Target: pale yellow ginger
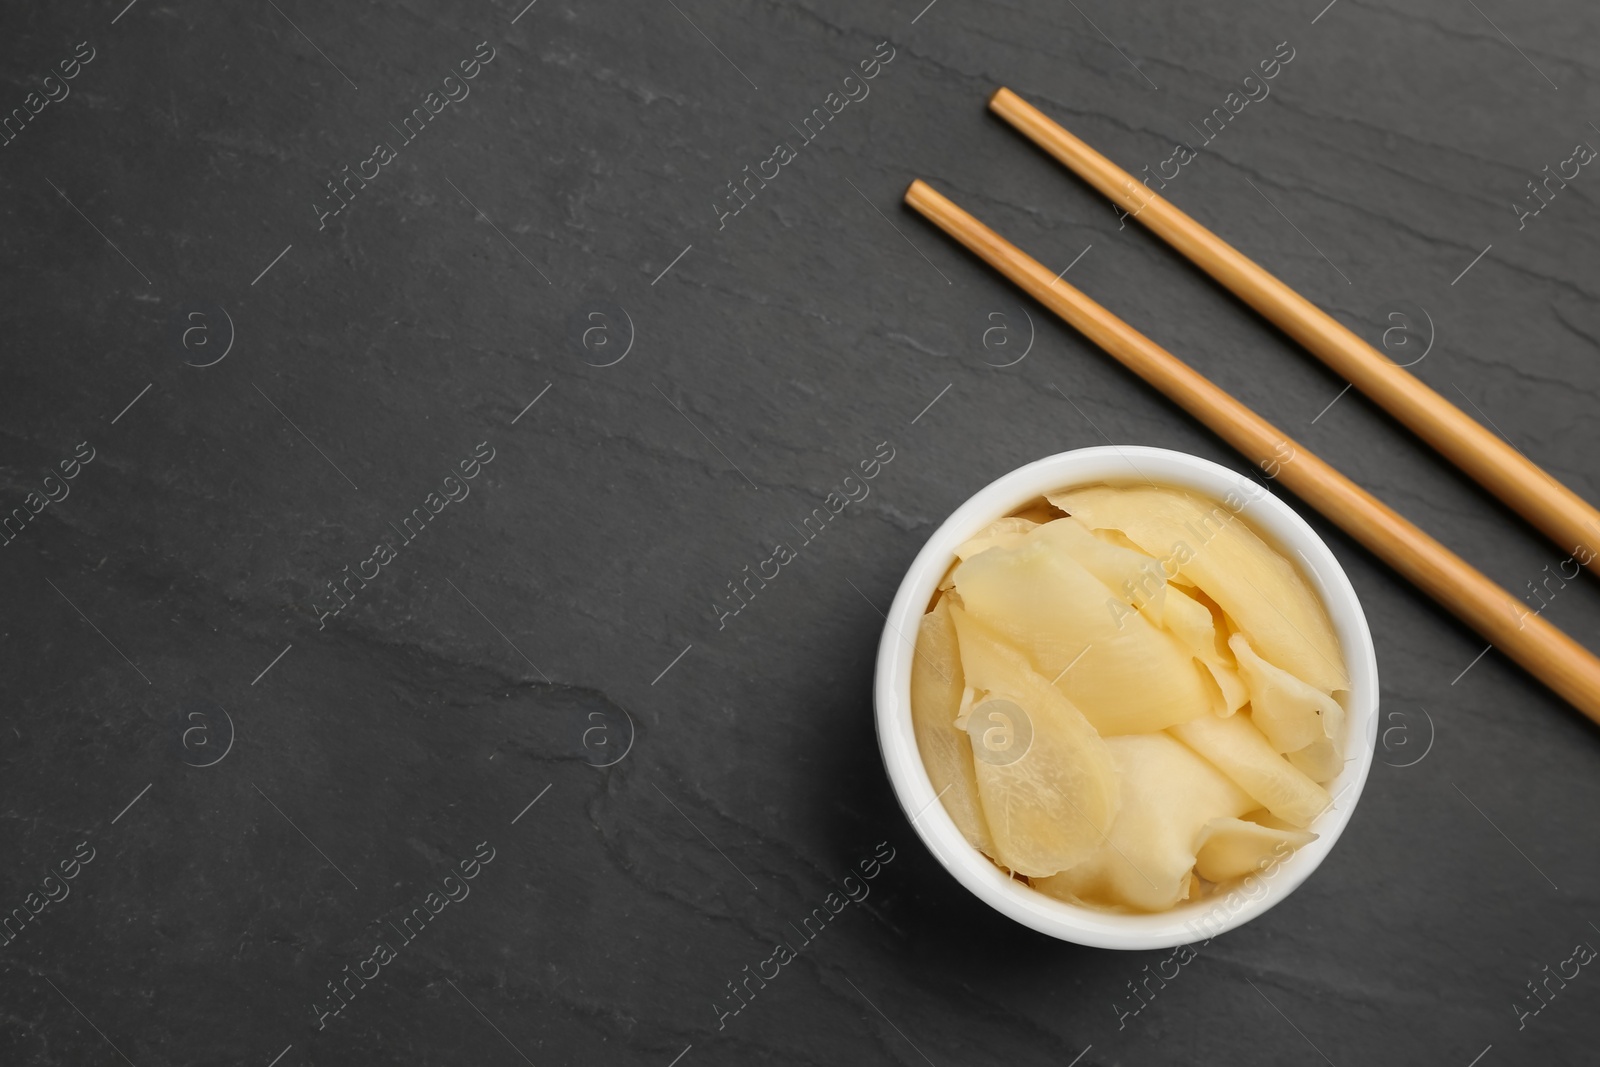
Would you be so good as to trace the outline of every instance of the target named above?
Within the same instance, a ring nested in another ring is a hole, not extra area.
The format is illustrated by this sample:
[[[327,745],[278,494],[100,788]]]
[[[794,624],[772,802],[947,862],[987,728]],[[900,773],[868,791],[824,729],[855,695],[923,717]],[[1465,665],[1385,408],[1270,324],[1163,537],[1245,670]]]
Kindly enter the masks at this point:
[[[943,806],[968,842],[1003,868],[1062,900],[1119,911],[1159,911],[1275,864],[1316,838],[1307,828],[1333,802],[1325,786],[1344,766],[1346,669],[1327,611],[1302,571],[1228,507],[1173,488],[1097,485],[1056,493],[986,527],[960,546],[917,635],[911,709],[920,753]]]

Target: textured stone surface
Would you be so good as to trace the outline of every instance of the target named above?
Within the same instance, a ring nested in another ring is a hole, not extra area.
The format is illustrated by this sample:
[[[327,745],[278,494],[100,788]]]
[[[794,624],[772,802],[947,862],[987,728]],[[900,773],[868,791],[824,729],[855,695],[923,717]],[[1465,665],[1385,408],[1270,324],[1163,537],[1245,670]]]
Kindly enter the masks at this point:
[[[987,93],[1008,83],[1130,169],[1156,163],[1283,41],[1295,57],[1170,186],[1171,198],[1375,342],[1391,309],[1424,309],[1436,339],[1416,373],[1594,500],[1597,182],[1587,168],[1520,230],[1511,202],[1595,132],[1597,11],[1576,1],[1196,5],[945,1],[752,0],[316,3],[17,4],[0,14],[1,106],[15,108],[85,40],[94,56],[0,153],[7,379],[0,393],[0,503],[9,512],[83,441],[95,456],[0,554],[6,687],[0,745],[0,907],[19,907],[73,851],[94,856],[0,955],[0,1059],[9,1064],[680,1063],[1469,1063],[1578,1062],[1593,1048],[1596,979],[1584,971],[1520,1029],[1514,1005],[1596,931],[1596,731],[1505,660],[1478,640],[1315,515],[1368,607],[1391,733],[1349,830],[1319,874],[1265,917],[1211,944],[1136,1016],[1127,985],[1166,956],[1081,950],[1012,926],[959,889],[917,842],[886,786],[869,715],[872,662],[884,608],[920,542],[968,494],[1023,461],[1109,439],[1181,449],[1240,466],[1219,442],[897,204],[908,179],[922,175],[1025,247],[1070,278],[1516,591],[1565,557],[1355,394],[1310,358],[984,111]],[[883,441],[895,450],[871,491],[722,629],[713,601]],[[893,861],[747,1008],[720,1021],[714,1003],[883,841]],[[793,128],[880,45],[893,59],[811,144]],[[393,529],[484,441],[494,457],[410,544]],[[396,128],[482,41],[494,58],[408,143]],[[1560,589],[1546,617],[1595,646],[1600,600],[1587,577]],[[411,942],[397,925],[476,850],[494,856]],[[397,956],[320,1029],[316,1004],[384,938]],[[796,158],[720,229],[716,203],[782,141]],[[384,538],[397,554],[337,616],[326,588]],[[325,188],[381,141],[397,153],[337,216]]]

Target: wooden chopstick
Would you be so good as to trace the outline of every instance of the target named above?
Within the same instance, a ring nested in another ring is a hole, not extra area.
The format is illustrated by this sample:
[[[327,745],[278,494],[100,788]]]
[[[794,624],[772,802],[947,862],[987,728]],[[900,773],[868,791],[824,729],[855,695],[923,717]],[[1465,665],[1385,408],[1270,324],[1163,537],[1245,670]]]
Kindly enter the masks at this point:
[[[1458,556],[1324,462],[1225,391],[1013,245],[921,180],[916,180],[904,195],[908,204],[1240,451],[1249,461],[1277,471],[1277,479],[1590,718],[1600,724],[1600,660]]]
[[[1288,334],[1550,538],[1574,559],[1600,572],[1600,511],[1471,417],[1246,256],[1010,90],[1002,87],[989,100],[992,110]]]

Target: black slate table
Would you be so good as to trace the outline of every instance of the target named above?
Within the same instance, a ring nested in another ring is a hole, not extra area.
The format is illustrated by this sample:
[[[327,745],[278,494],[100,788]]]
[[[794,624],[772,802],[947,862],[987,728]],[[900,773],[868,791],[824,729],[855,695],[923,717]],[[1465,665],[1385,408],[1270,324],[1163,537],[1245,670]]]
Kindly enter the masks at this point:
[[[907,181],[924,176],[1594,646],[1600,609],[1592,578],[1550,581],[1567,558],[1235,300],[985,112],[987,94],[1008,84],[1131,170],[1170,173],[1167,195],[1594,500],[1599,175],[1577,160],[1597,147],[1596,8],[1570,0],[1164,4],[667,0],[346,3],[113,1],[9,5],[0,18],[5,384],[1,390],[5,709],[0,738],[0,1060],[7,1064],[1047,1064],[1592,1063],[1600,980],[1572,959],[1600,941],[1593,839],[1600,747],[1593,727],[1315,515],[1364,600],[1380,654],[1384,740],[1351,827],[1319,874],[1267,916],[1205,946],[1135,1011],[1132,987],[1169,955],[1086,950],[1025,931],[975,902],[924,851],[891,796],[876,748],[869,693],[881,614],[918,546],[953,507],[995,476],[1041,455],[1104,442],[1156,444],[1244,466],[1216,440],[899,205]],[[879,458],[878,477],[750,600],[731,594],[861,462]],[[864,867],[875,876],[813,937],[793,929]],[[744,984],[783,938],[803,945],[771,982]]]

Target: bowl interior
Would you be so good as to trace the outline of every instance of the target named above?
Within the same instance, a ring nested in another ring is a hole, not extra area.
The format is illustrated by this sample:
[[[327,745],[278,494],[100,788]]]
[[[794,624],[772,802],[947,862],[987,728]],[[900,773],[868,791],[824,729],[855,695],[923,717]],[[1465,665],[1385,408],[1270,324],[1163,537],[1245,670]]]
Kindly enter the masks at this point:
[[[914,560],[891,606],[879,650],[875,682],[876,722],[880,746],[896,797],[927,847],[960,882],[991,906],[1033,929],[1079,944],[1118,949],[1157,949],[1206,940],[1263,913],[1294,889],[1322,862],[1346,825],[1369,773],[1377,731],[1378,688],[1375,655],[1365,618],[1349,580],[1326,545],[1295,511],[1251,478],[1186,453],[1139,446],[1105,446],[1055,454],[1008,473],[974,495],[945,521]],[[919,621],[954,555],[954,549],[994,519],[1018,509],[1044,493],[1098,482],[1147,483],[1184,489],[1221,502],[1300,568],[1327,608],[1350,674],[1351,689],[1340,697],[1348,716],[1345,769],[1326,786],[1335,803],[1309,827],[1319,837],[1283,861],[1214,895],[1156,914],[1116,914],[1052,899],[1005,875],[965,840],[938,800],[918,753],[910,711],[910,672]]]

